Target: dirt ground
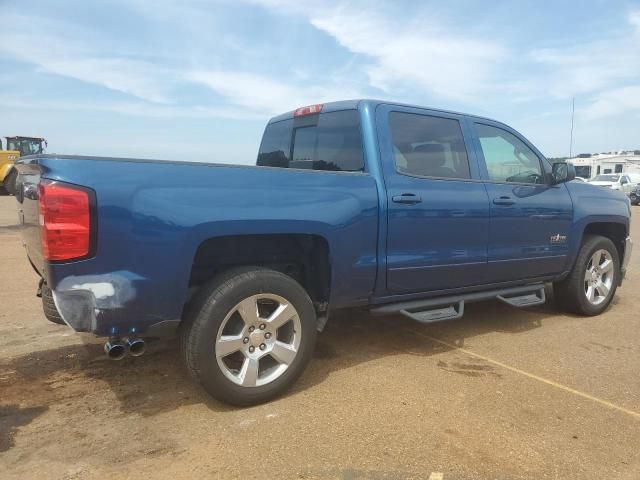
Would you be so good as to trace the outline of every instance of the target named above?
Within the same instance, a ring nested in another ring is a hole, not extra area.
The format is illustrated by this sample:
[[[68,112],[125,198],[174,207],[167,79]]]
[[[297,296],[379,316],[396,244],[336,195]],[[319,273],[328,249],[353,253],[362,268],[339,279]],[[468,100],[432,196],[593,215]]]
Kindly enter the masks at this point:
[[[353,313],[333,317],[319,340],[314,360],[293,390],[278,401],[247,409],[231,408],[212,400],[188,381],[174,341],[156,342],[145,356],[112,363],[104,358],[101,340],[46,322],[35,294],[37,277],[26,260],[16,227],[14,199],[0,196],[0,477],[4,480],[138,478],[185,479],[233,478],[306,479],[571,479],[604,478],[634,480],[640,478],[640,321],[639,309],[640,253],[634,256],[627,279],[609,311],[597,318],[581,318],[558,314],[552,302],[538,309],[519,310],[494,302],[469,305],[464,319],[424,327],[399,317],[379,318]],[[640,226],[634,225],[635,238],[640,239]]]

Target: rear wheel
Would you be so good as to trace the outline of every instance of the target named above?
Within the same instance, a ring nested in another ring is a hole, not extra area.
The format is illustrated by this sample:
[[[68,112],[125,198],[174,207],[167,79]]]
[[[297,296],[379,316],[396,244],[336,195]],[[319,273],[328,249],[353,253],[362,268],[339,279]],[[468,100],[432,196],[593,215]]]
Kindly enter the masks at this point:
[[[65,325],[65,323],[58,311],[54,301],[52,292],[50,288],[44,283],[41,288],[41,296],[43,308],[44,313],[46,318],[50,321],[57,324]]]
[[[316,337],[316,316],[311,300],[304,289],[292,278],[280,272],[257,268],[237,269],[229,272],[202,288],[182,327],[182,345],[184,358],[190,374],[214,397],[227,403],[243,406],[257,404],[270,400],[285,391],[301,374],[312,355]]]
[[[578,255],[572,271],[566,279],[554,284],[554,296],[562,307],[568,311],[582,315],[591,316],[600,314],[606,309],[612,300],[620,280],[620,262],[617,249],[610,239],[600,236],[586,236]]]

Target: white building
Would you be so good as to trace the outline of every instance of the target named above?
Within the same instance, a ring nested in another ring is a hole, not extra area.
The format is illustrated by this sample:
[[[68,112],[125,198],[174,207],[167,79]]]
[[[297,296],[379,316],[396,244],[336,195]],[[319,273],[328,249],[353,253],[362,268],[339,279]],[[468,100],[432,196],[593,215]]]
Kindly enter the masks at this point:
[[[595,154],[588,158],[575,157],[567,160],[575,166],[576,172],[576,176],[589,180],[600,174],[623,173],[634,173],[640,175],[640,155],[635,155],[634,152],[621,152],[612,154]]]

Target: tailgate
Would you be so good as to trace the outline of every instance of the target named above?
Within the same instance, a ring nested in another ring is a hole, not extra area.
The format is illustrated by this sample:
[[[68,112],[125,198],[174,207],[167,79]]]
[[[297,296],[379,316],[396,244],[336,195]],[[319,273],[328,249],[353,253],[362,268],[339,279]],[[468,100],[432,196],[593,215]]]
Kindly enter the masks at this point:
[[[22,239],[31,263],[41,276],[45,276],[44,262],[41,247],[41,234],[39,220],[38,187],[41,175],[41,168],[37,158],[33,159],[21,159],[15,164],[19,174],[17,181],[15,197],[17,201],[19,219],[21,227]]]

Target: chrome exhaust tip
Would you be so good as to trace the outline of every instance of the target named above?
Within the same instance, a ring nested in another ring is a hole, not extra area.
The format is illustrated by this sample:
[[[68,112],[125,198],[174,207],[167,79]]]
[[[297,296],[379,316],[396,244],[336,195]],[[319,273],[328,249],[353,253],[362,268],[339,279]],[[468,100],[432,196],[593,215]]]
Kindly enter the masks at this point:
[[[129,338],[126,343],[130,356],[136,357],[140,356],[144,354],[146,350],[146,344],[144,340],[140,338]]]
[[[106,342],[104,346],[105,353],[106,353],[108,358],[112,360],[121,360],[126,356],[127,352],[127,348],[122,342],[114,340],[109,340],[111,341]]]

